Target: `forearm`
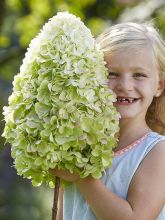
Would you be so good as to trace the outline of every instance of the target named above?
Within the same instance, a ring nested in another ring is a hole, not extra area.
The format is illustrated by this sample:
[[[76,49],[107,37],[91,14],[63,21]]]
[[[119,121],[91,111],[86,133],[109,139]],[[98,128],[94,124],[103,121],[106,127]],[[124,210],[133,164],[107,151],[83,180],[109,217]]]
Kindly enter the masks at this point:
[[[111,219],[116,220],[130,220],[134,219],[135,220],[133,211],[129,203],[125,200],[119,197],[115,194],[106,188],[103,183],[99,180],[96,180],[92,178],[88,177],[88,178],[81,180],[77,182],[77,186],[91,208],[99,220],[107,220]]]

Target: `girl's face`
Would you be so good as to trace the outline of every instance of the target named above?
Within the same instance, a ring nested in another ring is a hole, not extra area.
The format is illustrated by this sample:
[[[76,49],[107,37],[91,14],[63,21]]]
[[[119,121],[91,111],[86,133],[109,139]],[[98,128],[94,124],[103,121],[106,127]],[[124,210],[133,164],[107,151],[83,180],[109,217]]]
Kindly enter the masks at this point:
[[[138,117],[144,121],[147,110],[151,103],[153,99],[153,97],[161,94],[162,87],[161,83],[159,79],[158,69],[153,52],[148,46],[144,46],[137,49],[121,49],[114,52],[110,53],[105,52],[105,59],[109,73],[108,80],[109,88],[115,92],[117,96],[117,100],[114,104],[121,115],[121,119],[126,118],[133,118]]]

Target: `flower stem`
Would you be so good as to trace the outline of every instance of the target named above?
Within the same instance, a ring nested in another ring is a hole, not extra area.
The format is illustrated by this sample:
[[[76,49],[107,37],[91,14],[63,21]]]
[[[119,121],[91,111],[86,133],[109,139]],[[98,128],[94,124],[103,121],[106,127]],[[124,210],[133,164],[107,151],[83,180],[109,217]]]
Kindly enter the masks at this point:
[[[59,177],[55,177],[55,181],[54,196],[53,202],[52,215],[52,220],[56,220],[57,214],[58,208],[57,210],[58,200],[59,190],[60,182],[60,178]]]

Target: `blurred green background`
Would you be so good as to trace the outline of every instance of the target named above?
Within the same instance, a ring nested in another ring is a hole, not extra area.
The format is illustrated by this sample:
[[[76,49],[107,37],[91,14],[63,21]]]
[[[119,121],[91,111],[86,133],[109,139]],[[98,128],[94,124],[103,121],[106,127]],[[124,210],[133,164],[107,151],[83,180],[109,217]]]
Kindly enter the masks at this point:
[[[81,18],[84,23],[91,29],[93,35],[96,36],[102,32],[107,27],[118,22],[129,21],[134,21],[141,22],[151,20],[160,30],[161,34],[165,36],[165,0],[151,0],[147,1],[133,0],[54,0],[0,0],[0,113],[0,132],[2,135],[4,124],[2,113],[2,107],[7,104],[7,100],[12,91],[12,83],[14,75],[18,73],[23,58],[27,48],[31,40],[38,32],[45,22],[59,11],[67,11]],[[53,190],[45,186],[37,188],[32,187],[30,181],[26,180],[21,177],[17,176],[15,169],[12,166],[13,162],[10,156],[10,146],[6,144],[4,139],[0,137],[0,220],[51,220],[51,211],[53,200]]]

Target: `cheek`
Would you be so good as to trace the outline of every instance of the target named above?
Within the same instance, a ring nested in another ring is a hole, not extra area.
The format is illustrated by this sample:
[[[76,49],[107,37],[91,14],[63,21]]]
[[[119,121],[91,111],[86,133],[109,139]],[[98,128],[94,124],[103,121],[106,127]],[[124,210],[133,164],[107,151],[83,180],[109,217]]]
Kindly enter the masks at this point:
[[[112,90],[114,90],[116,85],[115,81],[113,80],[108,80],[108,87]]]
[[[139,88],[140,90],[145,92],[148,96],[154,96],[157,90],[157,84],[155,82],[151,81],[146,84],[147,83],[141,83],[139,86]]]

